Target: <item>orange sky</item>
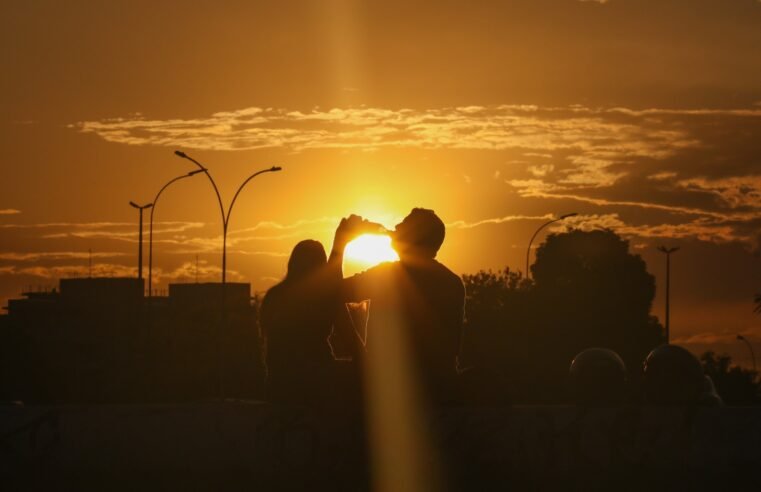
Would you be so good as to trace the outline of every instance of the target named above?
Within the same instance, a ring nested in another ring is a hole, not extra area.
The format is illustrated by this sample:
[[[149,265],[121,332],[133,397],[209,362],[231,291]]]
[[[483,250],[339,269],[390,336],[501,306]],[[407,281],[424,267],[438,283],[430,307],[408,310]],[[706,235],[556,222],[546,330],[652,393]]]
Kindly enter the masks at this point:
[[[683,249],[674,256],[672,332],[678,340],[748,358],[734,338],[737,332],[761,342],[761,317],[752,314],[752,296],[761,290],[761,63],[761,3],[754,0],[612,0],[606,1],[540,0],[475,2],[328,1],[200,2],[156,5],[152,2],[27,2],[6,6],[0,24],[2,189],[0,200],[0,299],[16,296],[27,285],[54,285],[59,277],[84,274],[90,247],[98,274],[134,275],[136,260],[136,213],[127,202],[148,202],[166,181],[193,168],[171,153],[182,148],[209,167],[228,202],[239,183],[257,169],[281,164],[283,173],[259,176],[241,196],[230,223],[229,275],[262,291],[282,276],[289,249],[301,238],[312,237],[327,245],[339,218],[354,211],[391,225],[416,205],[435,209],[449,226],[441,259],[460,274],[507,265],[522,270],[527,240],[544,218],[572,211],[581,214],[567,225],[585,228],[610,227],[629,238],[662,285],[663,259],[654,245],[679,245]],[[213,193],[202,176],[178,182],[164,194],[156,211],[155,269],[160,283],[192,280],[198,254],[201,280],[218,279],[220,222]],[[654,313],[663,312],[659,290]]]

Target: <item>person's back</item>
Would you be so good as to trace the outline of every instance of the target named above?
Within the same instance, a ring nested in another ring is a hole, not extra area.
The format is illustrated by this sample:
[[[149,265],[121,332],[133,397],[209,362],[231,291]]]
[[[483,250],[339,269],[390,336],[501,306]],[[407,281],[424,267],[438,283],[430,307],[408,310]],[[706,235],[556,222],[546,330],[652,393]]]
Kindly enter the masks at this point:
[[[405,344],[410,367],[425,390],[434,401],[448,401],[455,397],[457,357],[459,352],[462,327],[464,288],[461,279],[436,260],[431,259],[423,262],[409,263],[402,261],[377,267],[377,271],[369,270],[357,282],[368,281],[376,286],[365,290],[371,300],[367,331],[367,350],[371,357],[374,351],[384,351],[380,356],[397,357],[403,355],[397,352],[406,349],[392,344]],[[396,339],[387,340],[382,338],[397,335]],[[392,358],[387,364],[395,363]]]
[[[262,303],[260,319],[260,325],[266,341],[267,385],[267,399],[283,403],[307,403],[322,398],[325,392],[325,387],[329,385],[333,361],[327,341],[332,326],[337,298],[337,286],[326,273],[326,257],[321,245],[314,241],[303,241],[295,248],[289,263],[289,271],[285,280],[268,291]]]

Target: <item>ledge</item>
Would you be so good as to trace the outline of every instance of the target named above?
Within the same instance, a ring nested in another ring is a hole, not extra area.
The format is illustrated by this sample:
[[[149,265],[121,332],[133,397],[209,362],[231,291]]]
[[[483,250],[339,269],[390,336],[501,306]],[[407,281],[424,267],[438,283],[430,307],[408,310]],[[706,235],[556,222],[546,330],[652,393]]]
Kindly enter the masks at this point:
[[[354,490],[366,488],[371,474],[365,451],[362,419],[345,411],[287,409],[256,402],[229,401],[167,405],[119,405],[40,407],[0,407],[0,474],[6,483],[43,485],[64,483],[82,488],[143,488],[180,487],[234,489],[246,484],[258,484],[257,490],[312,487]],[[588,409],[566,406],[517,406],[502,408],[438,409],[429,419],[432,447],[438,455],[429,457],[450,481],[463,489],[475,484],[486,489],[508,486],[555,487],[588,489],[616,487],[620,490],[687,488],[694,490],[731,486],[761,491],[761,407]]]

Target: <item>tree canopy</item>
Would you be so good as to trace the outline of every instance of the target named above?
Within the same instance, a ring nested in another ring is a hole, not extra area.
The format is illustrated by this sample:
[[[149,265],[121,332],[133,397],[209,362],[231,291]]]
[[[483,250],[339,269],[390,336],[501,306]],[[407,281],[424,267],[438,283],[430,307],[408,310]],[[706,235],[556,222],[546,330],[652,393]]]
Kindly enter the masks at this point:
[[[573,231],[550,235],[537,251],[535,263],[532,268],[533,280],[529,282],[508,269],[499,272],[485,271],[464,277],[467,293],[464,356],[466,363],[481,368],[484,377],[493,379],[501,392],[509,392],[514,399],[521,401],[548,402],[562,400],[569,364],[576,354],[589,347],[607,347],[619,353],[629,369],[633,384],[637,383],[642,362],[650,350],[664,342],[662,327],[650,313],[655,291],[655,281],[641,257],[630,252],[628,242],[610,230]]]
[[[718,393],[727,405],[758,405],[761,401],[761,381],[758,381],[758,374],[755,370],[751,370],[732,365],[732,358],[726,354],[718,355],[710,351],[703,354],[700,359],[705,373],[712,379]]]

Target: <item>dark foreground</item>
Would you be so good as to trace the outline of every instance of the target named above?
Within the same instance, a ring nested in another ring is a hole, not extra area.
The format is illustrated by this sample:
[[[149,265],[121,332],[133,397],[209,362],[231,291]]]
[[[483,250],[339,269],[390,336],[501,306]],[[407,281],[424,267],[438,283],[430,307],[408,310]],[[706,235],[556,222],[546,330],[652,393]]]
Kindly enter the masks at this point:
[[[0,489],[15,490],[365,490],[380,482],[392,490],[409,490],[403,477],[387,476],[385,481],[373,475],[362,419],[348,413],[279,408],[255,402],[228,401],[196,404],[127,406],[6,407],[0,408]],[[528,406],[503,408],[443,409],[430,418],[428,429],[435,455],[426,458],[449,490],[761,490],[761,408],[654,408],[590,409],[562,406]]]

